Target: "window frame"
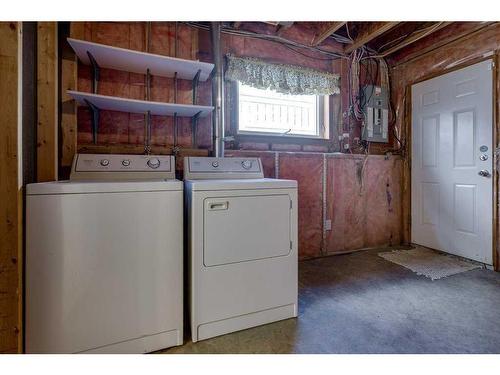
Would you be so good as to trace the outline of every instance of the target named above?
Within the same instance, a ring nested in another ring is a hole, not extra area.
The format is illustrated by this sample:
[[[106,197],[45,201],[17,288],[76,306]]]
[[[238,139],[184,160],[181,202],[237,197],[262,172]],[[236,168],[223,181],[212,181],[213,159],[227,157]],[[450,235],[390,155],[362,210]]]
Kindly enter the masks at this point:
[[[322,134],[318,135],[289,134],[266,132],[241,131],[239,128],[239,83],[232,81],[226,81],[226,96],[228,105],[227,114],[230,121],[230,135],[234,136],[236,141],[247,142],[293,143],[300,144],[308,144],[329,145],[334,135],[333,132],[335,128],[332,113],[332,96],[320,96],[323,100],[318,100],[318,119],[317,126]]]

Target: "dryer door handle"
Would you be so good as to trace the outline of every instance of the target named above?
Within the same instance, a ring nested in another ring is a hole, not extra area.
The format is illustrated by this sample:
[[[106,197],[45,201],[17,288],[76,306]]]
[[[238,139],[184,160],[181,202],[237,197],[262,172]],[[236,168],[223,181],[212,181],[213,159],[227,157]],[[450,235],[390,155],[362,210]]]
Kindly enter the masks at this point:
[[[209,210],[227,210],[229,205],[229,202],[227,201],[223,202],[217,202],[209,203]]]

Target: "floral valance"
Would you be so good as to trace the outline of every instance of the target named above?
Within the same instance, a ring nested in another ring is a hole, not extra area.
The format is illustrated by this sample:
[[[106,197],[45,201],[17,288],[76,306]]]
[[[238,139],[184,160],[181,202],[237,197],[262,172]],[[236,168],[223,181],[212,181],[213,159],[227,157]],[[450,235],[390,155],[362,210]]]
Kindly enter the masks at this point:
[[[340,93],[339,82],[339,76],[335,74],[324,72],[298,66],[268,63],[257,58],[238,57],[227,55],[228,64],[225,74],[226,78],[235,81],[260,89],[271,89],[280,93],[298,95],[331,95]]]

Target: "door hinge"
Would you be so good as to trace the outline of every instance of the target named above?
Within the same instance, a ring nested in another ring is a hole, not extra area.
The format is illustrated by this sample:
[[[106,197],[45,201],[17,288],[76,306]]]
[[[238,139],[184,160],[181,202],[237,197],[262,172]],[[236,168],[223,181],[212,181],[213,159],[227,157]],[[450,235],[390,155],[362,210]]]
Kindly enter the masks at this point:
[[[290,200],[290,209],[294,208],[293,207],[293,202],[294,201]]]
[[[292,246],[293,242],[291,240],[290,243],[290,250],[292,250],[293,244]]]

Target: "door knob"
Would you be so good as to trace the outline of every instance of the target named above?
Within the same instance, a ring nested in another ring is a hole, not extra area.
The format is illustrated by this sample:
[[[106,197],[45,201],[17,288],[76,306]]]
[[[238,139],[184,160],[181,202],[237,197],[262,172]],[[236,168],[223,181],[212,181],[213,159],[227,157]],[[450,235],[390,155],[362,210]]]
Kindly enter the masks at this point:
[[[491,175],[489,171],[485,170],[482,170],[478,172],[479,175],[483,177],[491,177]]]

